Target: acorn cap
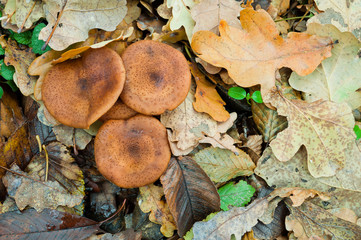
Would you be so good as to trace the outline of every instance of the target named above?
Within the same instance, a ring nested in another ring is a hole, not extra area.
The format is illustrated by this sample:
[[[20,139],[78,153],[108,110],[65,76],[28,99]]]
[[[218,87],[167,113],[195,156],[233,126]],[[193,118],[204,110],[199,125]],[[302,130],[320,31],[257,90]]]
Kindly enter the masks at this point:
[[[142,40],[131,45],[123,52],[122,57],[126,71],[126,81],[123,92],[120,97],[125,104],[136,111],[148,115],[157,115],[161,114],[167,110],[172,110],[181,104],[186,97],[191,85],[191,75],[187,61],[181,52],[166,44],[150,40]]]
[[[100,120],[104,122],[108,120],[124,120],[134,116],[139,113],[130,108],[119,99],[121,98],[118,98],[118,99],[114,105],[98,120]]]
[[[82,57],[57,64],[51,68],[45,77],[42,87],[42,98],[47,109],[54,118],[63,124],[69,126],[76,128],[82,128],[86,129],[113,106],[120,94],[123,88],[125,79],[125,72],[122,60],[116,52],[108,48],[104,47],[99,49],[91,49],[85,52]]]
[[[96,135],[94,148],[96,165],[100,173],[106,178],[118,186],[124,188],[135,188],[147,185],[156,181],[163,173],[166,169],[171,157],[171,153],[167,137],[166,128],[155,118],[149,116],[137,115],[127,120],[110,120],[103,124]]]

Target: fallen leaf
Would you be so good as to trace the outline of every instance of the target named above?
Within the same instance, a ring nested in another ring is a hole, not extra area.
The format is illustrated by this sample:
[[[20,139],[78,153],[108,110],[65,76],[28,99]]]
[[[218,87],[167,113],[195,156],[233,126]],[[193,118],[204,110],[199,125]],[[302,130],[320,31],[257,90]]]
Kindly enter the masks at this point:
[[[247,137],[246,140],[245,144],[242,145],[242,147],[245,147],[250,149],[255,153],[260,156],[262,151],[262,145],[263,141],[262,139],[262,135],[251,135]]]
[[[141,13],[141,9],[138,7],[139,1],[140,0],[127,0],[127,12],[125,18],[124,16],[124,20],[127,24],[131,24],[133,21],[137,20]]]
[[[225,20],[231,27],[241,28],[241,25],[237,17],[238,17],[240,12],[243,8],[240,5],[240,3],[233,0],[216,0],[218,1],[210,0],[203,0],[198,4],[194,5],[191,10],[191,15],[195,22],[195,27],[194,25],[193,33],[202,30],[207,30],[212,32],[218,35],[219,33],[219,25],[221,20]]]
[[[6,65],[13,65],[15,69],[14,80],[15,84],[20,90],[23,95],[28,96],[34,93],[34,87],[36,79],[35,77],[32,77],[27,74],[27,70],[32,62],[35,58],[35,54],[28,47],[24,50],[19,47],[15,41],[9,38],[6,42],[5,35],[0,37],[0,42],[1,46],[5,49],[5,56],[4,61]]]
[[[268,203],[267,199],[256,199],[253,203],[246,207],[237,207],[225,212],[220,212],[215,215],[212,219],[206,222],[196,222],[193,228],[194,240],[203,240],[230,239],[233,234],[236,239],[241,239],[244,233],[251,231],[253,226],[257,224],[257,220],[263,213],[267,207]]]
[[[161,233],[166,237],[172,237],[174,234],[174,232],[177,228],[175,222],[166,202],[161,199],[164,194],[163,188],[153,185],[155,184],[152,184],[139,188],[140,193],[138,196],[138,203],[141,210],[145,213],[151,212],[149,216],[149,220],[155,223],[162,225],[160,229]]]
[[[205,77],[198,68],[196,64],[190,62],[190,69],[193,76],[195,80],[197,86],[195,96],[196,100],[193,104],[194,109],[198,112],[203,112],[207,113],[215,120],[219,122],[223,122],[229,119],[230,115],[228,111],[225,110],[224,105],[226,104],[219,95],[215,88],[215,85],[207,81]]]
[[[212,137],[207,137],[207,136],[200,140],[199,139],[199,143],[208,143],[212,145],[215,148],[227,149],[233,152],[234,154],[239,155],[240,153],[240,149],[239,149],[233,145],[240,141],[238,141],[231,137],[230,135],[226,134],[217,133]]]
[[[167,0],[163,0],[165,1],[156,9],[158,14],[159,14],[159,16],[165,19],[170,19],[172,16],[172,9],[167,7]]]
[[[178,29],[182,27],[182,25],[185,29],[185,31],[189,41],[191,41],[192,40],[193,30],[195,23],[193,19],[192,18],[190,10],[195,4],[195,0],[167,0],[167,6],[168,8],[172,8],[172,17],[170,20],[170,29],[173,31]]]
[[[17,98],[16,100],[16,95],[9,93],[5,90],[4,93],[1,99],[0,100],[0,137],[4,137],[9,138],[16,130],[19,127],[24,123],[25,119],[23,115],[21,107],[20,107]]]
[[[279,188],[273,191],[269,196],[269,198],[273,198],[276,196],[283,198],[289,197],[292,201],[292,205],[293,207],[297,207],[302,205],[304,201],[310,197],[313,198],[317,196],[318,195],[323,201],[327,201],[331,198],[326,194],[313,189],[304,189],[297,187],[293,187],[295,188]]]
[[[126,229],[126,230],[113,234],[109,233],[101,234],[95,234],[86,239],[87,240],[141,240],[142,238],[142,233],[140,232],[135,232],[134,229]]]
[[[271,3],[271,4],[275,9],[276,7],[277,12],[277,15],[280,16],[286,13],[290,6],[290,0],[273,0]]]
[[[188,149],[192,147],[196,147],[199,141],[203,138],[205,134],[208,136],[214,136],[217,131],[217,122],[208,115],[204,113],[199,113],[195,111],[193,107],[193,103],[195,100],[191,90],[188,94],[186,99],[175,109],[171,111],[167,111],[161,115],[160,119],[163,125],[167,128],[172,128],[172,135],[168,138],[170,138],[172,142],[177,142],[177,147],[182,150]]]
[[[76,0],[70,1],[48,0],[45,2],[44,9],[48,25],[44,28],[43,28],[39,35],[39,39],[46,41],[50,34],[57,20],[58,14],[59,14],[61,27],[57,26],[49,43],[49,46],[53,49],[57,51],[63,50],[74,43],[86,40],[90,29],[97,28],[109,31],[114,31],[117,25],[122,21],[125,16],[127,11],[126,2],[125,0],[117,1],[119,0],[113,0],[101,3],[97,0]],[[82,21],[81,19],[86,19],[86,21]],[[62,11],[62,14],[58,13]]]
[[[312,103],[308,103],[301,100],[289,100],[278,90],[275,88],[264,98],[265,102],[269,102],[276,107],[279,115],[287,116],[288,122],[288,128],[278,134],[276,138],[270,144],[275,155],[280,161],[287,161],[292,158],[302,145],[306,146],[308,157],[308,169],[313,177],[324,177],[336,175],[336,171],[343,168],[347,159],[354,156],[346,151],[350,146],[355,145],[355,135],[353,131],[354,123],[354,118],[350,108],[346,103],[340,104],[324,100],[320,100]]]
[[[60,124],[62,125],[54,126],[53,128],[56,138],[58,141],[69,147],[73,147],[74,145],[75,144],[79,150],[83,150],[92,139],[92,136],[82,129],[78,129],[67,126]]]
[[[176,222],[178,230],[178,235],[183,236],[189,230],[195,222],[203,219],[212,212],[219,211],[220,207],[220,199],[216,188],[205,172],[200,168],[196,162],[189,157],[184,157],[180,160],[172,158],[165,173],[161,177],[160,179],[164,189],[165,196],[171,212]]]
[[[342,208],[333,208],[335,209],[331,209],[327,210],[328,212],[337,217],[344,220],[357,224],[357,216],[354,211],[350,210],[352,209]]]
[[[307,33],[325,37],[331,37],[333,41],[339,41],[334,46],[332,50],[332,57],[326,59],[317,67],[315,71],[308,75],[303,77],[299,76],[295,73],[292,74],[289,80],[291,86],[297,90],[302,91],[306,93],[306,100],[310,102],[320,99],[328,100],[339,103],[347,102],[353,110],[361,105],[361,93],[357,91],[361,86],[361,75],[357,74],[357,73],[361,67],[361,60],[358,55],[361,44],[350,32],[341,33],[334,25],[322,25],[313,23],[308,25]]]
[[[219,73],[222,69],[222,68],[214,66],[197,57],[196,56],[195,61],[200,64],[201,64],[206,71],[211,74],[215,74]]]
[[[248,176],[253,174],[253,170],[255,167],[255,165],[250,157],[245,153],[241,150],[239,150],[239,154],[238,156],[229,150],[222,149],[218,148],[209,147],[202,150],[195,154],[194,157],[195,161],[198,163],[211,179],[212,181],[216,182],[226,182],[229,180],[239,176]]]
[[[84,239],[99,230],[99,224],[91,219],[67,213],[54,210],[46,209],[39,214],[35,209],[26,209],[22,213],[14,212],[9,212],[4,214],[0,214],[0,238],[3,239]]]
[[[252,197],[255,192],[255,190],[252,186],[247,184],[247,182],[243,181],[239,181],[236,185],[234,182],[230,182],[218,189],[218,192],[220,196],[221,205],[221,209],[224,211],[228,211],[230,206],[235,207],[243,207],[249,203]]]
[[[293,207],[286,202],[288,207],[291,213],[292,214],[286,217],[286,227],[288,231],[293,231],[296,237],[301,240],[307,240],[311,238],[311,237],[319,239],[348,239],[357,240],[361,235],[361,227],[355,224],[341,219],[329,213],[325,210],[311,203],[306,202],[299,207]]]
[[[300,75],[306,75],[312,72],[324,58],[331,56],[332,41],[328,38],[313,36],[303,33],[297,33],[293,32],[288,34],[288,38],[284,39],[280,36],[272,19],[264,10],[255,11],[249,7],[240,12],[240,19],[243,29],[239,29],[229,26],[223,19],[220,23],[220,37],[213,33],[208,31],[200,31],[195,33],[193,37],[191,46],[194,51],[200,58],[213,65],[226,68],[231,78],[239,85],[243,87],[250,87],[261,83],[261,91],[263,96],[275,86],[275,71],[282,67],[289,67]]]
[[[343,32],[347,31],[352,32],[361,42],[361,14],[360,16],[361,2],[359,1],[351,1],[347,0],[335,1],[315,0],[316,5],[319,10],[324,11],[308,20],[308,24],[314,22],[324,24],[331,24],[338,28],[339,30]]]

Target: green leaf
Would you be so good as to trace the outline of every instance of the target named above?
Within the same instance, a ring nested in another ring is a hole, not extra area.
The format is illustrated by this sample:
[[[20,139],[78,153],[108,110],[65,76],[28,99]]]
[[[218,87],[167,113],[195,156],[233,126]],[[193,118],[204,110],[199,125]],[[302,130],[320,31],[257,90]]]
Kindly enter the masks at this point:
[[[355,125],[354,130],[355,133],[357,138],[355,139],[357,140],[361,138],[361,130],[359,126],[357,125]]]
[[[259,103],[263,103],[262,97],[260,91],[256,91],[252,94],[251,98],[256,102]]]
[[[13,78],[13,74],[15,73],[15,69],[12,65],[6,66],[3,59],[1,60],[0,61],[0,73],[3,78],[7,80],[12,80]]]
[[[0,55],[5,55],[5,51],[1,46],[0,44]]]
[[[30,31],[26,31],[21,33],[17,33],[11,32],[13,33],[9,36],[19,43],[25,45],[30,45],[31,43],[32,32]]]
[[[244,181],[240,181],[239,183],[235,184],[234,182],[230,182],[219,189],[218,192],[220,196],[221,202],[221,209],[224,211],[228,211],[230,206],[240,207],[244,207],[247,203],[249,203],[252,197],[255,192],[255,189]]]
[[[41,40],[39,40],[39,34],[42,29],[46,26],[44,23],[40,23],[34,28],[33,33],[31,38],[31,42],[30,46],[33,50],[34,53],[38,54],[42,54],[52,49],[48,46],[44,49],[46,50],[41,50],[42,46],[44,45],[45,41]]]
[[[0,100],[2,97],[4,92],[1,86],[0,87]]]
[[[228,95],[233,98],[239,100],[241,100],[245,98],[247,94],[245,89],[244,89],[240,87],[233,87],[228,90]]]

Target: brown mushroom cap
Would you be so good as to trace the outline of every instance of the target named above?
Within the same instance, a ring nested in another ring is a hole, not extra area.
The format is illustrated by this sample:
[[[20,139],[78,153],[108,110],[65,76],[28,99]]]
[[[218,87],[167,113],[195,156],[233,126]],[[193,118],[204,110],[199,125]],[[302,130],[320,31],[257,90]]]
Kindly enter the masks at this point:
[[[44,80],[42,87],[42,98],[47,109],[56,120],[68,126],[87,129],[94,122],[111,108],[118,98],[123,88],[125,79],[125,72],[123,63],[119,55],[114,51],[108,48],[104,47],[99,49],[91,49],[85,52],[81,58],[60,63],[51,68]]]
[[[191,76],[188,64],[182,53],[166,44],[150,40],[142,40],[131,45],[123,52],[122,57],[126,71],[126,81],[123,92],[120,97],[125,104],[136,111],[148,115],[157,115],[161,114],[166,110],[171,110],[176,108],[186,97],[191,85]]]
[[[118,186],[124,188],[134,188],[147,185],[156,181],[166,169],[171,157],[170,147],[168,143],[166,129],[156,118],[142,115],[137,115],[127,120],[109,120],[100,128],[96,136],[94,148],[96,165],[100,173],[106,178]]]
[[[111,109],[106,112],[99,120],[103,121],[104,122],[110,120],[124,120],[134,116],[139,113],[130,108],[120,100],[120,98],[119,97],[115,104],[111,107]]]

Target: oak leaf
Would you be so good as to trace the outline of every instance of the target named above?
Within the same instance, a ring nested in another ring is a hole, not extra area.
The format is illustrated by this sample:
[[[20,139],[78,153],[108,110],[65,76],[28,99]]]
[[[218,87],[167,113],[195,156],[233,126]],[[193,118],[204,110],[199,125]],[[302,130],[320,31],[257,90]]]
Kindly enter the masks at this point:
[[[191,14],[196,23],[194,27],[193,32],[194,33],[201,30],[208,30],[218,35],[219,33],[219,24],[222,19],[227,21],[229,25],[237,28],[241,28],[241,25],[237,17],[238,17],[240,12],[243,8],[241,6],[239,2],[232,0],[204,0],[197,4],[191,9]]]
[[[317,196],[318,195],[323,201],[327,201],[331,198],[326,194],[313,189],[303,189],[298,187],[294,187],[292,188],[280,188],[273,191],[269,196],[269,198],[273,198],[276,196],[278,196],[282,198],[289,197],[292,201],[292,205],[293,207],[297,207],[303,204],[304,201],[310,197],[313,198]]]
[[[146,186],[139,188],[140,194],[138,197],[139,206],[141,210],[145,213],[151,212],[149,216],[149,220],[155,223],[162,225],[160,229],[161,233],[166,237],[172,237],[176,228],[175,222],[173,217],[170,212],[169,208],[166,202],[161,199],[164,194],[163,188],[153,185],[155,184],[151,184]]]
[[[346,160],[352,156],[346,150],[355,144],[355,133],[353,132],[354,120],[350,107],[345,103],[335,103],[325,100],[321,100],[311,103],[300,100],[287,99],[280,91],[275,88],[263,99],[276,107],[279,115],[287,116],[288,122],[288,128],[278,134],[276,138],[270,144],[275,155],[280,161],[287,161],[292,158],[302,145],[306,146],[308,157],[308,169],[313,177],[326,177],[335,175],[337,170],[344,168]]]
[[[261,90],[263,97],[275,84],[275,71],[283,67],[288,67],[303,76],[311,73],[323,59],[331,56],[332,41],[328,38],[315,36],[303,33],[289,33],[288,38],[284,39],[280,36],[273,20],[264,10],[255,11],[249,7],[240,12],[240,19],[243,29],[239,29],[229,26],[223,19],[220,23],[220,36],[208,31],[199,31],[194,34],[191,45],[193,50],[197,53],[200,58],[213,65],[227,69],[230,77],[239,85],[243,87],[248,87],[261,84]]]
[[[361,105],[361,94],[358,90],[361,86],[361,75],[358,73],[361,68],[361,60],[358,55],[361,44],[350,32],[341,33],[334,25],[322,25],[313,23],[308,25],[307,33],[325,37],[331,37],[333,41],[339,41],[332,49],[332,57],[326,59],[317,67],[315,71],[308,75],[303,77],[299,76],[295,73],[292,74],[289,80],[291,86],[297,90],[305,92],[305,96],[306,100],[311,102],[320,99],[330,100],[336,102],[347,102],[353,110]]]
[[[190,10],[195,4],[195,0],[167,0],[167,6],[168,8],[172,8],[172,17],[170,20],[170,28],[172,31],[180,28],[183,26],[184,28],[189,41],[191,41],[195,22],[192,18]]]
[[[339,30],[343,32],[347,31],[352,32],[361,42],[361,2],[356,0],[354,1],[345,0],[335,1],[319,0],[315,0],[317,6],[320,11],[325,11],[311,18],[308,22],[310,23],[314,22],[324,24],[331,24],[338,28]]]

